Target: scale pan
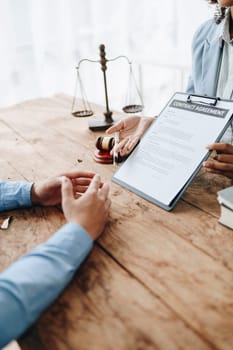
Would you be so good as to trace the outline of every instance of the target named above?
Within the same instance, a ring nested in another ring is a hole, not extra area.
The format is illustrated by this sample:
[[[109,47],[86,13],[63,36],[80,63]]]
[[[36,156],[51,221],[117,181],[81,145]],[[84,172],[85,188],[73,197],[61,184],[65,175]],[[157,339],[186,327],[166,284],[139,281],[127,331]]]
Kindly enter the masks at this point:
[[[137,113],[142,111],[143,110],[143,106],[141,105],[134,104],[132,105],[127,105],[122,108],[122,110],[126,113]]]
[[[93,115],[93,111],[89,110],[80,110],[82,111],[78,111],[72,112],[72,115],[75,117],[88,117]]]

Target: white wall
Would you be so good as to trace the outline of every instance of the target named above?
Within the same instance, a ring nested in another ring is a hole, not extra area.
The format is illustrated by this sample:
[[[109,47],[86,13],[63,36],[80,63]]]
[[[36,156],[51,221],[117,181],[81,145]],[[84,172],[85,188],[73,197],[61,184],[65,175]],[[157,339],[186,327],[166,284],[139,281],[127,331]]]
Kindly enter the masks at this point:
[[[192,35],[199,24],[204,20],[209,18],[212,14],[205,0],[142,0],[1,0],[0,2],[0,106],[8,105],[23,100],[41,96],[48,96],[61,91],[73,95],[75,76],[75,66],[81,58],[99,59],[98,52],[98,47],[101,42],[106,45],[107,59],[123,54],[128,56],[134,63],[135,76],[140,82],[146,107],[144,113],[149,115],[158,113],[165,102],[175,90],[184,90],[191,63],[190,51]],[[128,65],[123,59],[108,64],[107,76],[109,88],[110,107],[119,108],[125,103],[125,94],[127,89]],[[95,64],[83,63],[80,71],[82,75],[88,99],[94,102],[104,103],[103,81],[99,63]]]

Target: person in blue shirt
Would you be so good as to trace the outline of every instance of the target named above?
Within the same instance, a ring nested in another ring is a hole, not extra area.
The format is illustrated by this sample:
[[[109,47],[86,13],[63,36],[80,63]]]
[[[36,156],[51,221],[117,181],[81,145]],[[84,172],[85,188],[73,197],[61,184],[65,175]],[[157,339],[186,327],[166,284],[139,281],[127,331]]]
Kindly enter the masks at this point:
[[[233,0],[213,0],[208,2],[216,5],[216,14],[215,18],[207,21],[197,30],[194,36],[192,46],[192,70],[186,91],[187,93],[211,96],[216,96],[226,99],[233,99],[233,4]],[[142,136],[151,124],[154,118],[134,116],[123,119],[107,130],[108,135],[120,130],[120,142],[115,150],[123,156],[131,152]],[[227,131],[220,143],[215,143],[207,146],[209,150],[218,152],[215,159],[210,159],[203,164],[207,172],[219,174],[233,179],[233,125]]]
[[[93,241],[97,239],[103,230],[106,223],[111,202],[109,198],[109,185],[101,182],[100,175],[86,172],[71,172],[60,176],[36,183],[6,181],[0,180],[0,211],[3,211],[35,205],[40,205],[44,206],[61,204],[67,223],[56,232],[49,240],[22,257],[0,274],[0,348],[19,337],[59,295],[72,278],[74,274],[91,250],[93,246]]]

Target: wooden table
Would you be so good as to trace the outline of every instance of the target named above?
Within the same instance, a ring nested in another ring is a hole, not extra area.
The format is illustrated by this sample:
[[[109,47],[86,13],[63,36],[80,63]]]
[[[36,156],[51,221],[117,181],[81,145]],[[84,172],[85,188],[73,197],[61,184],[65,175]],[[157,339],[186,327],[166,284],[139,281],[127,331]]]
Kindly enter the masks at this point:
[[[218,223],[220,209],[216,199],[216,192],[231,184],[229,180],[200,172],[192,184],[172,212],[167,212],[115,184],[111,183],[111,192],[112,204],[109,222],[103,234],[73,280],[56,302],[43,314],[35,325],[20,340],[21,349],[77,350],[84,349],[134,349],[189,349],[233,349],[233,232]],[[70,115],[71,99],[63,94],[52,98],[29,101],[0,111],[0,178],[15,180],[20,179],[37,180],[75,168],[88,169],[100,173],[104,180],[109,180],[114,170],[113,166],[97,164],[93,160],[95,138],[100,135],[87,130],[88,119],[75,118]],[[0,265],[1,271],[19,257],[45,240],[64,223],[63,214],[56,208],[44,208],[37,207],[30,209],[16,210],[11,213],[14,218],[9,230],[0,232]],[[0,214],[1,220],[7,217],[9,213]]]

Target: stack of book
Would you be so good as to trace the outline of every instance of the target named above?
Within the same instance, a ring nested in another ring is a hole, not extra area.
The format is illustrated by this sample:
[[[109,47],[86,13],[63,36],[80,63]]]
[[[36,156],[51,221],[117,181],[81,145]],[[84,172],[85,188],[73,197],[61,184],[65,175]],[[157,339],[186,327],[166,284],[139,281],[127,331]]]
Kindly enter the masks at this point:
[[[229,228],[233,229],[233,186],[226,188],[218,192],[218,196],[217,198],[221,206],[221,212],[219,220],[220,223],[224,225],[229,227]]]

